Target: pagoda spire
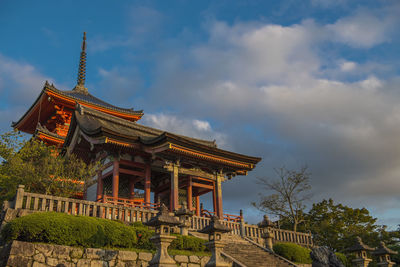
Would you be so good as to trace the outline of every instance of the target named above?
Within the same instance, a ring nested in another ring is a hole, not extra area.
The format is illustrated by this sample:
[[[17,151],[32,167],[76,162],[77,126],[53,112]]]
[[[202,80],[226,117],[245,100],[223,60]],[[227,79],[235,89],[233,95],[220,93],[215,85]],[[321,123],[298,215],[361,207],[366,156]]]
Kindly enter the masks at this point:
[[[86,32],[83,33],[82,49],[80,55],[80,59],[78,73],[77,84],[73,90],[76,91],[78,91],[85,94],[88,94],[88,92],[87,88],[85,88],[86,68]]]

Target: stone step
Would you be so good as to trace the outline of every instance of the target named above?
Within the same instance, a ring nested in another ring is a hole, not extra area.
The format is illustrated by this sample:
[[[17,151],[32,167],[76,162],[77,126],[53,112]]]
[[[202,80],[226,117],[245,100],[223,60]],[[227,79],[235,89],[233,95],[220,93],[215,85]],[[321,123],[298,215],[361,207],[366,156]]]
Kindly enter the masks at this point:
[[[227,243],[227,244],[223,250],[226,254],[249,267],[257,266],[258,267],[292,267],[296,265],[291,264],[283,260],[275,254],[264,250],[257,246],[243,239],[241,240],[246,242],[243,242],[238,243],[232,242]]]

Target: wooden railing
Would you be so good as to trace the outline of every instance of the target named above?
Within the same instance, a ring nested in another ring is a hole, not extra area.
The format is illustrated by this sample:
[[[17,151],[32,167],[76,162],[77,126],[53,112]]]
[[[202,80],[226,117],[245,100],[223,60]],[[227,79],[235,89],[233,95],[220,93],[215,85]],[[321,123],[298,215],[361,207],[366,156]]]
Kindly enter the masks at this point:
[[[100,202],[107,203],[115,205],[122,205],[126,207],[137,208],[144,208],[149,209],[156,210],[159,208],[159,204],[155,203],[144,203],[143,199],[135,199],[119,198],[115,198],[111,196],[103,196],[103,198],[97,200]]]
[[[59,197],[48,195],[25,192],[23,187],[19,186],[16,197],[11,208],[35,211],[48,211],[61,212],[73,215],[82,215],[86,216],[110,219],[126,221],[127,222],[134,222],[139,221],[146,222],[156,215],[157,211],[145,208],[129,207],[107,203],[95,202],[69,198]]]
[[[223,214],[223,219],[224,221],[233,222],[240,222],[242,220],[242,216],[238,215],[227,214]],[[201,209],[200,215],[204,217],[206,217],[211,218],[212,216],[216,216],[216,212],[208,211],[210,210]]]

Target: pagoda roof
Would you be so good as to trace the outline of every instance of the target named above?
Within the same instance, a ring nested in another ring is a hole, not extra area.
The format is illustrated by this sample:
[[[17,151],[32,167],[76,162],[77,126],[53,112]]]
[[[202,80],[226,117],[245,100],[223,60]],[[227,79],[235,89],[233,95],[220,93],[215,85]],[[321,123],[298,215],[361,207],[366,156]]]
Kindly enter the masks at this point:
[[[92,142],[97,144],[104,143],[111,143],[118,146],[127,147],[141,146],[143,150],[149,153],[167,152],[185,154],[190,156],[207,160],[217,161],[234,166],[240,166],[241,169],[248,170],[252,169],[255,164],[259,162],[262,158],[248,156],[232,152],[217,148],[215,141],[211,141],[194,138],[164,131],[125,120],[78,104],[72,117],[71,124],[64,146],[66,148],[71,145],[74,133],[77,127],[83,135]]]
[[[12,122],[12,127],[17,128],[21,125],[22,122],[36,111],[40,111],[40,109],[43,109],[42,105],[45,104],[42,98],[45,95],[52,96],[56,98],[60,98],[70,103],[73,107],[77,103],[90,106],[96,109],[97,108],[103,111],[108,112],[115,114],[128,115],[132,115],[139,118],[143,115],[143,110],[135,110],[132,108],[123,108],[112,105],[92,95],[88,92],[86,88],[83,90],[78,86],[71,90],[67,91],[63,91],[58,89],[52,84],[50,84],[46,81],[43,88],[41,92],[33,104],[17,122]]]

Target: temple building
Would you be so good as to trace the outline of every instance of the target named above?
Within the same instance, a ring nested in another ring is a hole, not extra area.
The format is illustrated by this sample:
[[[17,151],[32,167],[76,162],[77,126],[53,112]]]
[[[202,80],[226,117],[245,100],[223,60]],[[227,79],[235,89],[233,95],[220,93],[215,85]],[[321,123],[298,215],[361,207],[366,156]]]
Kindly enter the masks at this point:
[[[78,74],[77,85],[70,91],[62,91],[46,82],[36,101],[18,121],[12,124],[14,128],[33,135],[47,144],[60,147],[65,155],[75,154],[87,163],[100,161],[101,166],[96,176],[86,187],[86,200],[99,201],[121,205],[153,209],[164,203],[173,211],[184,205],[198,215],[216,215],[221,218],[234,218],[223,213],[222,192],[222,183],[238,175],[245,175],[254,168],[261,158],[244,155],[220,149],[215,142],[185,136],[145,126],[137,122],[143,115],[143,111],[139,110],[121,108],[107,103],[91,95],[85,85],[86,51],[86,35],[84,34]],[[213,211],[200,210],[200,196],[212,191]]]

